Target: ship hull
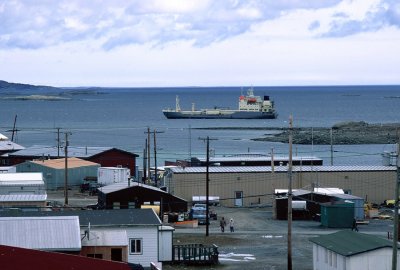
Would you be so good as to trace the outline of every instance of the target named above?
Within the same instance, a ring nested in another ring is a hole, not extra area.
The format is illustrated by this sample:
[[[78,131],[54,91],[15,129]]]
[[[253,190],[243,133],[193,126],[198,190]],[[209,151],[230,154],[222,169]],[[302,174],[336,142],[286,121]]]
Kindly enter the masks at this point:
[[[197,111],[182,111],[178,112],[174,111],[162,111],[166,118],[171,119],[273,119],[277,118],[277,114],[270,112],[263,112],[241,111],[234,111],[217,113],[209,114],[205,112]]]

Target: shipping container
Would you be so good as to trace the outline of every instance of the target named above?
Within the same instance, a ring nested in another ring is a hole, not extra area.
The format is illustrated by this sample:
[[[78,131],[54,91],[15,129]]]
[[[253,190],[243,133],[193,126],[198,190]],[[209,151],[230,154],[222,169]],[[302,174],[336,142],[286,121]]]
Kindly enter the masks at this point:
[[[351,228],[354,218],[354,203],[344,203],[340,204],[321,204],[321,225],[325,227],[332,228]]]
[[[102,185],[108,185],[116,183],[125,182],[127,182],[130,177],[130,172],[129,168],[111,167],[99,167],[98,170],[98,183]]]

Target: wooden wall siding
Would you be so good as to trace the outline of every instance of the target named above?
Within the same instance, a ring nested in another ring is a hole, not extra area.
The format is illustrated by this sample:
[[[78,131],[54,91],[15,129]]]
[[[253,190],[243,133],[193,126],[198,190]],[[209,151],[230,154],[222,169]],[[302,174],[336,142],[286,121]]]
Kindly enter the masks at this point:
[[[128,247],[124,246],[95,246],[97,247],[89,246],[83,246],[79,255],[87,257],[88,254],[102,254],[103,258],[101,259],[111,261],[111,249],[115,248],[119,248],[122,249],[122,260],[123,262],[127,262]]]
[[[144,267],[150,267],[150,262],[158,262],[158,226],[150,226],[146,228],[140,227],[142,228],[127,228],[128,246],[128,263],[140,264]],[[130,254],[130,243],[129,239],[142,239],[142,254]]]
[[[101,164],[102,167],[114,167],[121,166],[130,169],[131,175],[135,175],[136,158],[135,158],[133,154],[131,154],[120,151],[114,149],[114,150],[107,151],[99,154],[87,159],[88,160],[97,163]]]
[[[366,201],[374,203],[381,203],[386,199],[391,199],[394,195],[394,191],[396,179],[396,171],[352,171],[350,172],[303,172],[293,173],[293,189],[298,189],[310,186],[314,183],[322,187],[335,187],[351,191],[351,194],[365,199]],[[234,206],[234,195],[235,191],[243,191],[243,206],[249,206],[253,204],[261,203],[272,204],[273,198],[274,189],[288,189],[288,176],[286,172],[263,172],[261,173],[210,173],[210,196],[219,196],[221,205],[228,206]],[[170,186],[170,192],[174,195],[183,198],[190,202],[195,195],[205,195],[206,191],[205,184],[205,174],[195,173],[178,174],[173,174],[171,181],[167,182]]]

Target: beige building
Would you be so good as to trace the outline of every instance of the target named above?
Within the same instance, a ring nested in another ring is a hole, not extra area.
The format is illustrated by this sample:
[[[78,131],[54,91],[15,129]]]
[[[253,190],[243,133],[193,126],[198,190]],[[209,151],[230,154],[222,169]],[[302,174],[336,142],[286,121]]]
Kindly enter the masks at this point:
[[[392,166],[294,166],[292,172],[292,188],[297,189],[311,187],[312,185],[322,187],[333,187],[342,189],[347,193],[363,198],[368,202],[381,204],[385,199],[392,199],[395,195],[395,185],[397,176],[396,167]],[[209,167],[209,196],[219,196],[221,206],[249,206],[257,204],[272,204],[274,189],[288,189],[288,171],[286,166],[275,167],[273,172],[270,166],[250,167]],[[193,196],[206,196],[206,167],[169,168],[165,175],[164,184],[170,193],[191,202]]]

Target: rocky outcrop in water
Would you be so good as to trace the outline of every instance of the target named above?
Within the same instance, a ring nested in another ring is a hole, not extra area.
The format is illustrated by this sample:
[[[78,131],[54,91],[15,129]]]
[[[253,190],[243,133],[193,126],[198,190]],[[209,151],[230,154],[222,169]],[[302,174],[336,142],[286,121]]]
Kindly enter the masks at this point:
[[[336,124],[330,128],[292,128],[293,136],[293,144],[304,144],[327,145],[332,144],[339,145],[372,144],[392,144],[397,143],[400,130],[400,123],[380,124],[370,124],[362,121],[360,122],[344,122]],[[267,134],[262,138],[253,139],[259,141],[266,141],[287,143],[289,136],[289,129],[285,129],[274,135]]]

